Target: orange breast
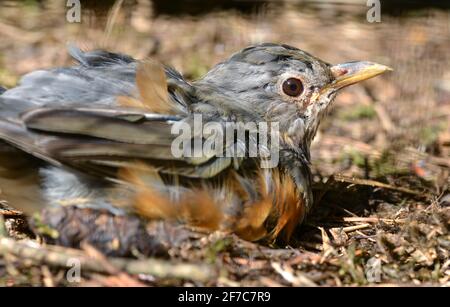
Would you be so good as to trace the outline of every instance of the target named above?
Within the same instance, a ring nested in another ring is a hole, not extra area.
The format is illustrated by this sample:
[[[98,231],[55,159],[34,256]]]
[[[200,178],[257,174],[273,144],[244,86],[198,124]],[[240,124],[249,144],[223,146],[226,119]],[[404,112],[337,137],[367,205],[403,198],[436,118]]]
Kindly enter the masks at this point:
[[[254,241],[262,239],[274,240],[279,237],[286,241],[290,238],[296,226],[302,222],[305,214],[305,206],[292,178],[288,175],[277,170],[261,170],[251,178],[237,178],[239,175],[232,171],[220,185],[213,185],[206,181],[199,185],[190,187],[161,187],[161,181],[150,181],[143,179],[149,174],[127,170],[122,171],[122,178],[135,185],[137,191],[132,203],[134,210],[143,217],[150,219],[162,219],[180,222],[204,231],[211,231],[220,230],[234,233],[247,240]],[[244,187],[243,180],[251,184],[251,188],[256,190],[249,193],[248,184]]]

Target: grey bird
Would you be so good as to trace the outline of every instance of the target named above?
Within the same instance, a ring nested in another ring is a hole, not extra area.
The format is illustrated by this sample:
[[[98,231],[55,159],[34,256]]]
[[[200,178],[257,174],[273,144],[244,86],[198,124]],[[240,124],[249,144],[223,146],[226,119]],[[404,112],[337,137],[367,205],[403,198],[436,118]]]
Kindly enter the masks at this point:
[[[91,212],[107,212],[111,216],[135,216],[151,219],[166,219],[184,223],[203,230],[220,230],[234,232],[248,240],[289,238],[310,210],[313,203],[311,188],[310,147],[321,120],[340,89],[391,70],[386,66],[370,62],[353,62],[331,65],[297,48],[280,44],[264,43],[243,49],[213,68],[199,80],[188,82],[179,72],[150,60],[138,61],[128,56],[99,50],[87,52],[71,47],[69,52],[77,62],[75,66],[35,71],[24,76],[17,87],[0,92],[0,171],[2,195],[15,208],[31,213],[47,208],[90,208]],[[249,155],[249,140],[259,147],[261,136],[243,128],[248,141],[233,137],[222,147],[212,147],[198,155],[174,155],[173,143],[181,139],[174,131],[174,126],[182,124],[192,127],[193,134],[182,137],[183,144],[205,144],[207,136],[195,132],[195,115],[201,115],[201,124],[214,123],[223,128],[229,123],[277,123],[278,133],[263,146],[266,150],[277,142],[278,163],[273,167],[262,167],[263,158]],[[49,223],[54,222],[56,213],[50,213]],[[65,218],[58,215],[58,223]],[[228,155],[240,151],[241,155]],[[113,236],[124,235],[116,232]]]

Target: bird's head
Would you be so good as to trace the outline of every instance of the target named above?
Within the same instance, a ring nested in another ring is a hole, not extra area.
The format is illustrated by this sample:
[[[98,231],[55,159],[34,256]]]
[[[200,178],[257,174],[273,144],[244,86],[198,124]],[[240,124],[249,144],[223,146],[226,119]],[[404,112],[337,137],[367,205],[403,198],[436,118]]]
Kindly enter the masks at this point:
[[[195,82],[199,89],[199,96],[203,99],[235,114],[248,114],[246,119],[261,120],[279,123],[281,132],[295,145],[305,141],[309,144],[316,132],[320,120],[340,89],[352,84],[368,79],[391,69],[386,66],[370,62],[351,62],[335,65],[331,65],[297,48],[285,45],[266,43],[246,48],[236,53],[224,62],[217,65],[201,79]]]

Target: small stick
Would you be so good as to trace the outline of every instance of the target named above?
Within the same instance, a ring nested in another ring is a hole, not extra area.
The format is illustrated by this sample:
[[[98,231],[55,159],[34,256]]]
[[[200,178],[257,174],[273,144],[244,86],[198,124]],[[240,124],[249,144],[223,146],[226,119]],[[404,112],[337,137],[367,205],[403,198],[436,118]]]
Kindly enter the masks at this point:
[[[105,267],[104,260],[100,260],[89,256],[84,252],[79,250],[68,248],[64,248],[57,246],[39,246],[35,241],[16,241],[12,239],[4,237],[0,239],[0,255],[12,254],[22,259],[27,259],[37,264],[44,264],[66,268],[70,267],[71,260],[76,259],[78,260],[82,269],[86,271],[90,271],[100,273],[107,273],[111,272],[111,267]],[[119,270],[122,270],[130,274],[143,274],[152,275],[159,278],[174,278],[191,280],[205,282],[217,278],[217,273],[211,266],[202,264],[175,263],[157,259],[132,260],[120,258],[108,258],[109,263]]]
[[[386,218],[366,217],[361,217],[351,216],[353,217],[348,217],[338,218],[334,219],[337,221],[350,222],[354,222],[373,223],[377,223],[381,222],[390,223],[405,223],[405,219],[390,219]]]
[[[375,239],[369,236],[358,230],[356,230],[356,233],[360,235],[361,237],[366,239],[372,242],[378,242]]]
[[[398,187],[388,184],[373,180],[347,177],[339,174],[334,174],[336,175],[333,175],[336,181],[349,183],[357,185],[361,185],[378,187],[397,191],[408,194],[410,194],[421,197],[426,198],[431,196],[429,193],[416,191],[406,188],[402,187]]]
[[[352,232],[358,230],[367,228],[371,227],[371,224],[366,223],[366,224],[357,225],[353,226],[343,227],[342,230],[346,233]]]

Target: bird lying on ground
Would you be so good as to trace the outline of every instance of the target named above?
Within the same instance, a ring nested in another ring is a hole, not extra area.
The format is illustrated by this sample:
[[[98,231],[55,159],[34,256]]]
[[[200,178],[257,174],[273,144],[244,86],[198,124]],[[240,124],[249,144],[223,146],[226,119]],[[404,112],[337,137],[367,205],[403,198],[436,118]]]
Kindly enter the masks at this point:
[[[113,221],[132,215],[152,219],[165,219],[185,223],[196,228],[209,231],[220,230],[233,232],[248,240],[289,238],[310,210],[313,203],[311,188],[310,146],[321,120],[340,89],[388,71],[389,67],[369,62],[353,62],[331,65],[299,49],[285,45],[266,43],[244,48],[213,68],[201,79],[190,82],[175,70],[150,60],[137,61],[129,56],[101,51],[84,52],[72,47],[69,52],[77,62],[75,66],[30,72],[21,79],[19,85],[0,94],[0,184],[2,195],[12,206],[30,214],[46,208],[50,212],[47,222],[73,224],[68,218],[52,213],[52,208],[89,208],[90,212],[107,212]],[[243,133],[222,134],[231,124]],[[128,227],[126,223],[113,236],[124,236]],[[211,144],[211,135],[218,143]],[[87,233],[96,231],[92,225]]]

